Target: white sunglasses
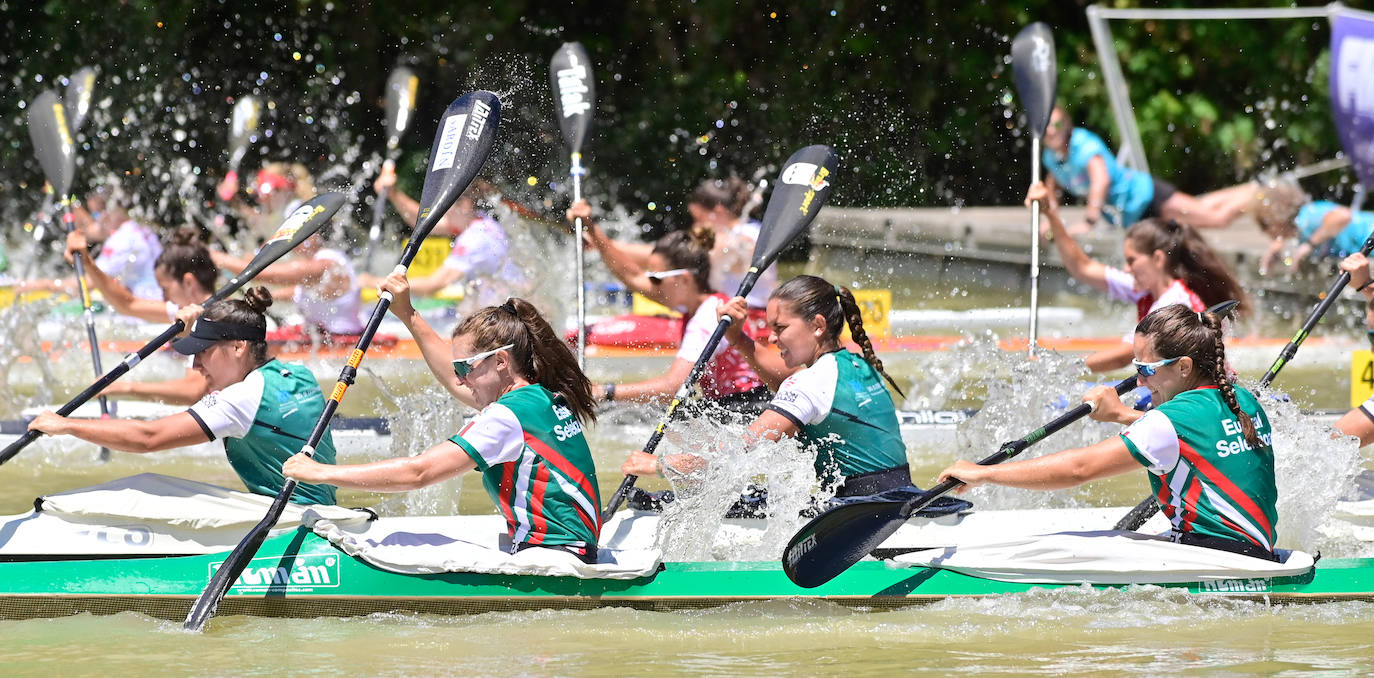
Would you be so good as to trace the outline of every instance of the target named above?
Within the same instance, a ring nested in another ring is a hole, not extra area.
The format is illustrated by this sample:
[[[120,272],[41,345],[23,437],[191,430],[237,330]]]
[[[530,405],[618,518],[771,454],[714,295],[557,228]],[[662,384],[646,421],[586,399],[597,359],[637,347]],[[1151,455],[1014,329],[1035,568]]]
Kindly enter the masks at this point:
[[[461,378],[469,375],[475,367],[476,363],[485,358],[493,355],[503,350],[508,350],[513,348],[514,344],[508,344],[503,346],[462,359],[452,361],[453,368],[456,376]]]
[[[652,283],[656,284],[667,278],[684,275],[690,273],[689,269],[680,268],[660,272],[656,271],[646,271],[645,275]]]

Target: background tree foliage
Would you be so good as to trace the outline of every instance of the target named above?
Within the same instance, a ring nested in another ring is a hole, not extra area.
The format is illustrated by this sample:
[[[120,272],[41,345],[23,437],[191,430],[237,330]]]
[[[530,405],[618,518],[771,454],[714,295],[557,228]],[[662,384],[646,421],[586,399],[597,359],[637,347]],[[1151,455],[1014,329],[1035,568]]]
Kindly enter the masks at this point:
[[[501,143],[487,172],[508,194],[557,214],[566,202],[567,159],[554,119],[546,64],[563,40],[581,40],[593,56],[598,84],[594,131],[585,153],[592,199],[636,214],[653,230],[685,221],[684,197],[701,177],[734,175],[771,177],[789,152],[808,143],[831,143],[843,159],[834,203],[861,206],[928,206],[1018,203],[1028,180],[1028,145],[1011,85],[1008,41],[1020,27],[1037,18],[1054,26],[1061,68],[1060,93],[1081,122],[1117,142],[1082,4],[1038,0],[1022,3],[826,2],[779,5],[728,1],[608,0],[593,4],[507,0],[491,3],[277,0],[273,2],[126,0],[120,3],[0,0],[0,22],[7,37],[0,63],[0,213],[9,225],[22,223],[39,203],[42,178],[26,133],[25,103],[84,64],[100,68],[96,111],[82,134],[77,190],[97,176],[123,175],[150,219],[169,225],[207,217],[213,185],[224,171],[229,112],[234,98],[250,92],[269,102],[266,137],[244,166],[270,159],[291,159],[310,166],[324,185],[353,184],[361,218],[382,146],[382,90],[391,67],[405,62],[422,77],[418,116],[404,142],[403,186],[416,193],[435,119],[454,96],[477,87],[498,91],[506,104]],[[1329,157],[1339,150],[1327,99],[1328,24],[1318,21],[1112,22],[1153,171],[1189,191],[1202,192],[1254,176],[1261,170]],[[1328,174],[1307,186],[1321,195],[1343,196],[1349,177]]]

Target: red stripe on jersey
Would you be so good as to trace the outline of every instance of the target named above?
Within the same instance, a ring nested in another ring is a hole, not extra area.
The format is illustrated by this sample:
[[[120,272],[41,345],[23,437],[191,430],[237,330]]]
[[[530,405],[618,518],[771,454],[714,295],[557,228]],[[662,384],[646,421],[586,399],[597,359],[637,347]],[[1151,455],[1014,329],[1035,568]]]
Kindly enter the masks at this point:
[[[596,489],[587,476],[565,458],[532,434],[525,432],[524,437],[526,444],[542,458],[551,464],[580,487],[593,504],[599,506],[599,496]],[[574,502],[575,506],[580,514],[585,525],[599,536],[600,520],[599,511],[595,512],[589,517],[581,505]]]
[[[1160,487],[1157,493],[1157,500],[1160,504],[1165,515],[1172,521],[1175,511],[1172,501],[1172,493],[1170,488],[1165,479],[1161,479]]]
[[[1197,518],[1197,502],[1202,493],[1203,487],[1195,473],[1190,473],[1185,485],[1182,501],[1182,507],[1181,526],[1184,531],[1190,531]]]
[[[498,496],[502,499],[497,504],[506,520],[509,536],[513,539],[516,533],[517,524],[513,510],[514,500],[514,479],[516,467],[515,463],[503,463],[503,473]]]
[[[1273,529],[1267,516],[1251,498],[1237,487],[1222,473],[1207,460],[1180,439],[1180,454],[1187,457],[1195,470],[1205,476],[1208,480],[1240,509],[1249,515],[1265,534],[1266,538],[1273,541]]]
[[[1218,516],[1221,523],[1229,528],[1256,546],[1263,548],[1267,548],[1246,531],[1244,528],[1238,525],[1224,516]]]
[[[536,464],[529,500],[529,510],[531,514],[533,523],[533,530],[528,540],[530,544],[543,544],[547,530],[547,522],[544,512],[544,501],[546,489],[551,479],[549,472],[543,464]]]

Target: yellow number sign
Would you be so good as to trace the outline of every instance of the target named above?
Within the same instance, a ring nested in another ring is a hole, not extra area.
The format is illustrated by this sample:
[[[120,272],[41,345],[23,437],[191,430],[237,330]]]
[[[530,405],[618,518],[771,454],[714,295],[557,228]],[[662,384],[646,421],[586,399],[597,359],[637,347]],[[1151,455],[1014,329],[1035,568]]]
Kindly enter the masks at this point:
[[[452,244],[450,239],[445,237],[429,237],[422,243],[417,255],[409,267],[407,275],[411,279],[429,275],[438,270],[450,252]]]
[[[882,289],[880,290],[854,290],[853,293],[860,309],[865,332],[871,337],[882,337],[888,335],[890,328],[890,313],[892,306],[892,294],[890,290]]]
[[[1351,373],[1350,404],[1352,408],[1360,405],[1374,394],[1374,352],[1367,350],[1358,350],[1353,353],[1351,363]]]

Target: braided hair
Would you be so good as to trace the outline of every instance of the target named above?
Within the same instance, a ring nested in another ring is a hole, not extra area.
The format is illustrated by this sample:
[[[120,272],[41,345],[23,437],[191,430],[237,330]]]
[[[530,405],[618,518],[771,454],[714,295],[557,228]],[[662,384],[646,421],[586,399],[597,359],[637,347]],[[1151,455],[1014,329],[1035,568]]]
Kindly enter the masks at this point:
[[[789,280],[776,288],[770,298],[789,303],[798,316],[809,319],[819,315],[824,318],[826,325],[826,338],[838,345],[842,331],[847,321],[853,341],[860,346],[864,358],[891,386],[900,396],[906,396],[895,381],[884,369],[883,364],[876,354],[863,326],[860,309],[851,291],[817,276],[802,275]]]
[[[480,353],[513,343],[511,353],[514,367],[526,381],[539,384],[562,398],[581,422],[594,422],[596,418],[591,382],[579,367],[576,359],[567,343],[560,338],[535,307],[527,301],[512,297],[499,306],[486,307],[467,317],[452,331],[452,337],[469,336],[474,350]]]
[[[1135,331],[1152,339],[1155,352],[1163,358],[1190,356],[1204,383],[1215,384],[1226,405],[1236,415],[1246,442],[1257,449],[1261,444],[1252,418],[1241,410],[1236,396],[1234,380],[1227,366],[1223,338],[1222,317],[1215,313],[1207,312],[1198,313],[1181,304],[1174,304],[1156,310],[1140,321]]]

